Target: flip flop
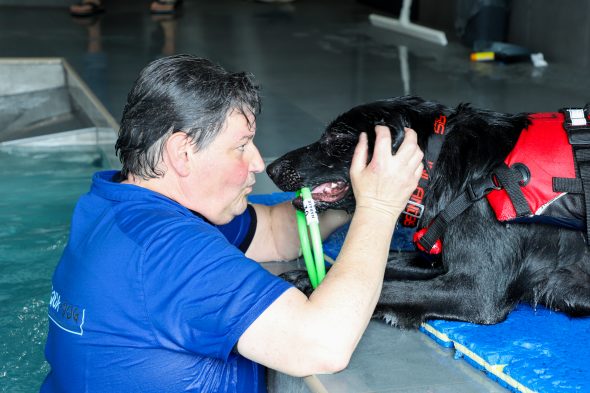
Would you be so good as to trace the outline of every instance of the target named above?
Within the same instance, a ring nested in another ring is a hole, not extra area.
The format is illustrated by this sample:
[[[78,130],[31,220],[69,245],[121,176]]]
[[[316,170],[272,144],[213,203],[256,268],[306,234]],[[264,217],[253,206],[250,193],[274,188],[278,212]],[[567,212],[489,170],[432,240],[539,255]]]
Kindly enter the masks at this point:
[[[156,15],[168,15],[175,14],[177,11],[178,6],[180,5],[182,1],[180,0],[155,0],[151,3],[157,3],[161,5],[173,6],[172,7],[172,9],[168,10],[154,10],[150,8],[150,10],[151,14]]]
[[[75,12],[70,10],[70,14],[75,17],[89,17],[98,15],[104,12],[105,12],[105,8],[103,7],[101,3],[98,3],[89,1],[85,2],[83,1],[78,4],[78,5],[90,7],[88,11],[86,12]]]

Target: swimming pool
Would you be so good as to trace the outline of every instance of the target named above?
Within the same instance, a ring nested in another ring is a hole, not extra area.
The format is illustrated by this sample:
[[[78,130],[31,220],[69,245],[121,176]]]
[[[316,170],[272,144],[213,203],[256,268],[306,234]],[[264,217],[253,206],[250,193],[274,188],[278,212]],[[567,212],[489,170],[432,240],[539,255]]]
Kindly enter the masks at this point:
[[[47,328],[47,307],[51,290],[51,275],[67,241],[71,214],[78,197],[89,189],[92,174],[108,165],[102,150],[95,146],[74,146],[65,148],[39,149],[16,147],[0,149],[0,392],[27,392],[38,391],[41,383],[49,369],[43,354]]]

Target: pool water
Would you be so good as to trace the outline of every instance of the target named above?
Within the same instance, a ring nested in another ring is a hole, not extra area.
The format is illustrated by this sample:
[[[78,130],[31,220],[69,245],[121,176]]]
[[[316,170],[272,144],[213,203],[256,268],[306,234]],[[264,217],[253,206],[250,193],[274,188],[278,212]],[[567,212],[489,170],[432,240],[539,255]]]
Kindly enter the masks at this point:
[[[99,147],[79,147],[52,149],[11,148],[0,147],[0,392],[34,392],[39,390],[40,385],[49,369],[43,354],[47,328],[47,307],[51,290],[51,276],[67,240],[72,211],[79,196],[88,191],[93,173],[104,168],[106,161]]]

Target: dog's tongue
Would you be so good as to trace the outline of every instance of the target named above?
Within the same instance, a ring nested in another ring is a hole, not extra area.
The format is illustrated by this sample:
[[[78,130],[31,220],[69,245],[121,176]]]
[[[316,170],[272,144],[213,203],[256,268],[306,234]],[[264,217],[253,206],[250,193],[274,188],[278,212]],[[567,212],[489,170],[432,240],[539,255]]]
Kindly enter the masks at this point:
[[[345,192],[348,190],[349,186],[345,182],[340,181],[336,182],[330,182],[321,184],[317,186],[311,191],[313,199],[315,200],[327,202],[333,202],[341,199]]]

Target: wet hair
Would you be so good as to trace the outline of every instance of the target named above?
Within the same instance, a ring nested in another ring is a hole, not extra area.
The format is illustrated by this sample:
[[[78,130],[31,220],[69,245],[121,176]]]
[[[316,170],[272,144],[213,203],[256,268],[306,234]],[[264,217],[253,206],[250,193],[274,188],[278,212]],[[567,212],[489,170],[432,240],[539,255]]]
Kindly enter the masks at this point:
[[[229,114],[235,110],[246,115],[250,113],[256,116],[260,111],[259,87],[254,84],[253,75],[242,72],[231,73],[208,60],[184,54],[167,57],[156,60],[146,66],[141,72],[128,95],[115,148],[117,154],[122,164],[121,176],[126,179],[129,174],[146,180],[163,176],[164,170],[161,164],[164,145],[169,136],[176,132],[183,132],[188,135],[196,151],[207,147],[221,131]]]

